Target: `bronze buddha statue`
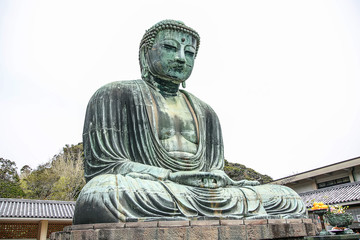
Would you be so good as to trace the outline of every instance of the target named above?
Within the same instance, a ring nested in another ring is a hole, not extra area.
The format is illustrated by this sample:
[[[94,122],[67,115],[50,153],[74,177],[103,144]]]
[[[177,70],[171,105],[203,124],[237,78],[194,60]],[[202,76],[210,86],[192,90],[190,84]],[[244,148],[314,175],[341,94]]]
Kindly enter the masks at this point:
[[[191,75],[200,42],[200,38],[197,32],[180,21],[164,20],[151,27],[145,34],[141,42],[139,58],[141,67],[142,79],[138,80],[113,82],[102,87],[95,93],[88,104],[83,134],[85,157],[85,175],[87,183],[81,192],[77,201],[74,216],[74,224],[119,222],[124,221],[181,220],[221,219],[266,218],[291,218],[305,216],[305,206],[301,199],[292,189],[277,185],[261,185],[256,181],[233,181],[223,172],[224,158],[222,134],[218,117],[211,107],[187,91],[179,89]]]

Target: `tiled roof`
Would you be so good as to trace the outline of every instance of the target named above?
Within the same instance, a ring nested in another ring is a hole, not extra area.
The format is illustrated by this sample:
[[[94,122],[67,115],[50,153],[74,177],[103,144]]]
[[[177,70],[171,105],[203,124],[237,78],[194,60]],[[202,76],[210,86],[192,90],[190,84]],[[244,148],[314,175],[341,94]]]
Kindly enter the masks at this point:
[[[0,198],[0,218],[40,218],[63,219],[72,219],[74,212],[75,202],[71,201],[65,201],[43,200],[15,199],[5,198]]]
[[[337,185],[312,191],[299,194],[302,199],[308,207],[311,207],[311,201],[317,201],[317,202],[321,201],[327,204],[336,204],[347,203],[355,201],[360,201],[360,181],[346,184]]]

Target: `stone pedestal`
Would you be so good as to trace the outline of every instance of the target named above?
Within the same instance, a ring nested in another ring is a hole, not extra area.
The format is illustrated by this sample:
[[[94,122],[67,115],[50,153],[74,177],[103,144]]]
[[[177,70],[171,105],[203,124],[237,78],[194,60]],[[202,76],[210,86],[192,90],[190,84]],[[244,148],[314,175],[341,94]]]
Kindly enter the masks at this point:
[[[237,239],[241,240],[256,239],[304,239],[305,236],[315,236],[319,231],[315,223],[310,219],[261,219],[259,220],[214,220],[192,221],[165,221],[143,222],[131,222],[111,224],[93,224],[75,225],[67,227],[61,232],[51,233],[51,240],[77,240],[81,239],[92,240],[110,240],[114,239],[118,240],[122,239],[125,240],[156,239],[163,240],[167,239],[172,240],[189,239],[212,240],[228,240]]]

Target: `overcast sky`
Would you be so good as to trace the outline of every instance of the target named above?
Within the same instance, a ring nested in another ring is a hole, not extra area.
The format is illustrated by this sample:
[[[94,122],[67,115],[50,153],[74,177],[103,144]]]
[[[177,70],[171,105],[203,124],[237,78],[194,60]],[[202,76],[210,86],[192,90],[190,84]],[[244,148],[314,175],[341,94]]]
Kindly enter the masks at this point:
[[[76,144],[82,141],[82,129],[87,102],[97,89],[108,82],[140,78],[138,59],[138,47],[144,31],[160,20],[167,19],[181,20],[198,31],[201,37],[201,43],[192,76],[187,82],[187,90],[212,106],[218,115],[222,126],[225,148],[225,158],[231,162],[241,163],[275,179],[341,161],[360,156],[360,1],[303,0],[299,1],[239,1],[186,1],[136,1],[40,1],[0,0],[0,157],[15,161],[19,169],[26,164],[34,168],[38,165],[47,161],[60,151],[65,144]]]

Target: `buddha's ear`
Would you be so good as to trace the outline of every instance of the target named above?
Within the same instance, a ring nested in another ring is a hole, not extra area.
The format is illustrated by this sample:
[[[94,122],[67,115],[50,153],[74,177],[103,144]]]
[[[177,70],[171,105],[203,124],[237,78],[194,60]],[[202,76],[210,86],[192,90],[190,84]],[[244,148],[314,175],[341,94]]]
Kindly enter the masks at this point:
[[[139,60],[141,69],[141,75],[144,80],[148,78],[149,74],[149,70],[147,60],[146,53],[147,55],[146,47],[143,45],[140,50],[139,56]]]

